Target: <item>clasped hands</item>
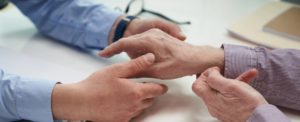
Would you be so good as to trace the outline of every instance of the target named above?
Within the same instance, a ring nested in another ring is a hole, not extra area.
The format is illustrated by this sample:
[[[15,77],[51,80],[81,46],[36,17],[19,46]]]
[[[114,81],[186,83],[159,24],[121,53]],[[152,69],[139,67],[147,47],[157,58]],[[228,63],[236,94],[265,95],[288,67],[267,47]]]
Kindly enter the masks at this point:
[[[160,96],[167,92],[167,88],[164,84],[150,83],[140,83],[132,82],[129,78],[144,77],[152,77],[162,79],[169,79],[176,78],[188,75],[201,74],[192,86],[193,91],[205,102],[211,115],[222,121],[241,121],[246,121],[257,106],[267,103],[261,94],[251,87],[247,83],[252,81],[256,76],[257,72],[254,68],[242,74],[236,79],[228,79],[223,77],[220,73],[224,67],[224,53],[223,49],[206,46],[195,46],[182,42],[185,38],[178,27],[172,24],[156,24],[149,26],[141,24],[143,20],[134,20],[135,24],[141,26],[134,26],[134,30],[129,28],[125,33],[125,37],[110,45],[98,54],[107,58],[122,52],[126,52],[133,60],[125,63],[114,64],[96,72],[84,80],[73,84],[57,84],[52,94],[52,109],[54,118],[66,120],[89,120],[97,122],[127,122],[139,114],[145,109],[149,107],[153,104],[155,98]],[[153,23],[153,21],[148,21],[148,23]],[[160,28],[158,29],[150,29],[152,28]],[[232,116],[236,116],[233,120]]]

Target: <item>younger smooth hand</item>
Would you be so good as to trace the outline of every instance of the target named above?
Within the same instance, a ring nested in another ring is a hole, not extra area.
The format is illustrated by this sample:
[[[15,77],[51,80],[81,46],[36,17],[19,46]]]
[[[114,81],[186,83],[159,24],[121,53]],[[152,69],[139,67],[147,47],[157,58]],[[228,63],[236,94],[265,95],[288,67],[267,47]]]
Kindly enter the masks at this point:
[[[67,120],[90,120],[96,122],[128,122],[132,118],[138,115],[145,109],[149,107],[153,104],[155,98],[162,95],[167,92],[167,87],[165,85],[153,83],[137,83],[130,80],[128,78],[136,77],[142,72],[150,67],[154,62],[155,58],[153,54],[147,54],[137,58],[129,62],[111,65],[104,69],[96,72],[90,76],[86,79],[80,82],[72,84],[57,84],[54,89],[52,96],[52,109],[54,118],[58,119]]]

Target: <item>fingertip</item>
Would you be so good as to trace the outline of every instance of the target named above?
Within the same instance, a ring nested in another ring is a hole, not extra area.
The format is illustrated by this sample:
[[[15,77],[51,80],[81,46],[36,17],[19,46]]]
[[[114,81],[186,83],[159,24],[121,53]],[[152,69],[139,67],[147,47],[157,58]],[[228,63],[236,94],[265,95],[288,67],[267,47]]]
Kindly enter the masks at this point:
[[[192,88],[193,92],[195,92],[196,93],[198,89],[198,84],[199,83],[195,82],[192,84]]]
[[[258,70],[256,68],[252,68],[251,70],[250,68],[250,71],[253,77],[256,77],[258,74]]]
[[[185,41],[186,40],[186,36],[183,32],[179,32],[179,38],[181,41]]]
[[[250,68],[251,72],[252,72],[256,74],[258,74],[258,70],[256,68],[252,68],[251,70]]]
[[[164,84],[160,84],[160,85],[162,88],[162,93],[164,94],[168,91],[168,87]]]
[[[201,84],[200,82],[194,82],[192,85],[192,90],[196,95],[200,97],[204,95],[202,94],[206,94],[204,93],[205,91],[205,84]]]
[[[207,70],[207,76],[211,75],[220,74],[220,68],[215,66],[216,67],[212,67]]]
[[[99,52],[98,55],[98,56],[106,58],[112,57],[105,51],[103,50]]]
[[[201,77],[197,78],[196,80],[192,85],[192,89],[195,93],[199,91],[197,90],[199,90],[201,86],[201,82],[204,82],[204,79]]]
[[[143,56],[146,62],[150,63],[148,64],[153,64],[155,60],[155,55],[151,53],[148,53]]]

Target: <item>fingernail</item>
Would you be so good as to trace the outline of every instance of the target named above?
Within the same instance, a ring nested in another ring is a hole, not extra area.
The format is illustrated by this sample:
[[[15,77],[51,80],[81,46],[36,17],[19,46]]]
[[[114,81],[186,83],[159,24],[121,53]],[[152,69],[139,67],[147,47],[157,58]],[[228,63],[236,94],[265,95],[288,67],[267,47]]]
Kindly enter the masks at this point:
[[[164,89],[164,93],[166,93],[168,91],[168,87],[166,85],[162,84],[160,84],[163,88]]]
[[[154,62],[155,58],[154,54],[150,53],[148,53],[144,56],[146,60],[146,61],[152,63]]]
[[[109,57],[108,54],[104,53],[106,52],[101,51],[98,53],[101,57],[108,58]]]
[[[185,38],[187,36],[182,32],[178,33],[181,34],[179,35]]]

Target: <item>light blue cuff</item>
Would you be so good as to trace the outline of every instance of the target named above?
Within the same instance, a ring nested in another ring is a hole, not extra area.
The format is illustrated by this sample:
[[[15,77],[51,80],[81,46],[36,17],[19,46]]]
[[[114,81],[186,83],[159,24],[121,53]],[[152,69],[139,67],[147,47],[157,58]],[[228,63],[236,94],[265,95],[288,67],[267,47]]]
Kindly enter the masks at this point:
[[[51,106],[51,97],[53,89],[56,83],[57,82],[51,81],[36,80],[28,79],[22,79],[22,81],[18,82],[17,81],[16,90],[16,101],[17,111],[19,115],[22,119],[34,121],[39,122],[53,122],[53,118]]]

